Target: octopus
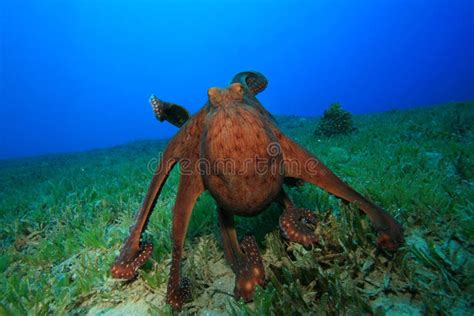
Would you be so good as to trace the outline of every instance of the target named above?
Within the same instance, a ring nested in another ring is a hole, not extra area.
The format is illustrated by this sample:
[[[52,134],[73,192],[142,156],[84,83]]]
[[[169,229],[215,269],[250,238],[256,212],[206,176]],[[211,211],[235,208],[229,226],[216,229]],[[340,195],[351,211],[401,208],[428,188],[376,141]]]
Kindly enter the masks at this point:
[[[368,216],[377,235],[377,246],[393,252],[403,243],[402,227],[390,214],[364,197],[337,176],[315,156],[285,135],[278,127],[275,120],[257,99],[257,95],[265,89],[268,81],[262,74],[252,71],[237,73],[227,88],[212,87],[207,90],[208,102],[192,117],[184,107],[152,97],[150,101],[156,116],[161,121],[168,121],[180,128],[165,148],[152,179],[142,205],[136,215],[135,220],[117,258],[111,268],[112,277],[127,280],[135,278],[138,270],[150,257],[153,250],[152,242],[144,241],[142,236],[167,177],[175,165],[180,165],[181,173],[175,203],[172,212],[172,257],[166,297],[166,301],[174,309],[180,309],[185,302],[191,299],[191,281],[181,275],[181,263],[184,242],[193,208],[199,196],[207,190],[216,202],[217,215],[225,258],[235,274],[234,296],[247,301],[251,301],[257,285],[262,286],[266,285],[264,265],[254,236],[247,234],[239,240],[236,232],[234,220],[235,216],[250,217],[260,214],[274,201],[283,209],[278,222],[282,237],[310,248],[318,242],[314,229],[316,218],[312,211],[295,206],[285,191],[285,186],[295,186],[307,183],[317,186],[348,203],[353,203]]]

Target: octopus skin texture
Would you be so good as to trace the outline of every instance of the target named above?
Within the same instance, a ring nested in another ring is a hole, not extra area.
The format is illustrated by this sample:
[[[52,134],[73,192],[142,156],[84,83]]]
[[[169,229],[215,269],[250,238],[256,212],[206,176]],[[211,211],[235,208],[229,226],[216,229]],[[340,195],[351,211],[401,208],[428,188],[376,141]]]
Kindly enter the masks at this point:
[[[172,259],[165,301],[177,310],[191,298],[191,281],[181,276],[180,265],[186,233],[193,208],[200,194],[207,189],[217,203],[217,214],[225,257],[236,276],[234,294],[238,298],[250,301],[257,285],[265,286],[265,274],[263,262],[254,237],[248,234],[239,242],[235,228],[234,216],[250,217],[258,215],[274,201],[284,209],[279,221],[282,238],[310,247],[317,242],[316,234],[306,225],[317,223],[314,214],[307,209],[296,208],[285,192],[282,184],[297,185],[306,182],[317,186],[348,203],[354,203],[369,217],[378,236],[377,243],[379,247],[392,251],[396,250],[403,242],[402,227],[395,219],[381,208],[368,200],[340,179],[317,158],[282,133],[271,115],[255,97],[267,87],[267,79],[259,72],[247,71],[236,75],[227,88],[209,88],[208,101],[195,115],[190,116],[184,107],[160,100],[153,95],[150,101],[156,116],[161,121],[166,120],[181,128],[168,144],[153,176],[143,203],[136,216],[135,221],[111,269],[113,278],[133,279],[139,269],[151,255],[153,246],[149,243],[142,242],[142,235],[157,199],[169,173],[176,164],[180,164],[181,174],[175,204],[172,211]]]

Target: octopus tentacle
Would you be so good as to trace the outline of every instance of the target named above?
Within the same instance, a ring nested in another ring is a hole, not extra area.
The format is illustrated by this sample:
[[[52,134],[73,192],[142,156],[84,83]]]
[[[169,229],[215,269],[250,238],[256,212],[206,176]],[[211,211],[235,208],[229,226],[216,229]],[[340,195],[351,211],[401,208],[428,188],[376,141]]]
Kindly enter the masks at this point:
[[[312,230],[307,227],[307,224],[314,225],[317,223],[314,213],[309,210],[305,209],[296,208],[290,198],[282,188],[276,200],[284,209],[282,214],[279,220],[279,224],[282,236],[287,240],[299,243],[305,247],[309,247],[317,242],[316,236]]]
[[[234,290],[234,294],[236,298],[243,298],[247,302],[252,300],[255,290],[255,285],[265,286],[265,272],[262,258],[259,252],[255,237],[251,235],[247,235],[241,240],[240,247],[246,256],[246,260],[242,264],[236,276],[236,282]]]
[[[161,122],[163,122],[166,118],[166,110],[169,108],[170,104],[159,99],[154,95],[153,94],[150,98],[150,105],[151,105],[156,118]]]
[[[254,71],[245,71],[239,73],[235,75],[231,82],[232,83],[240,83],[248,88],[249,91],[255,95],[263,91],[268,86],[268,81],[264,75],[258,72]]]
[[[285,209],[282,215],[280,216],[279,223],[282,235],[286,239],[301,244],[305,247],[309,247],[317,242],[317,238],[313,231],[307,227],[307,224],[311,224],[313,225],[317,223],[314,213],[307,209],[290,207]]]
[[[112,277],[123,279],[132,279],[136,274],[139,267],[142,266],[151,255],[153,247],[151,243],[142,243],[142,234],[146,227],[150,216],[157,199],[168,176],[175,164],[184,157],[197,159],[199,151],[199,140],[202,129],[205,111],[201,110],[189,121],[169,143],[165,150],[153,176],[143,203],[135,218],[135,223],[131,226],[129,236],[125,241],[118,256],[111,268]],[[193,140],[186,142],[189,139]]]
[[[359,207],[370,219],[376,231],[379,235],[377,242],[379,247],[389,250],[396,250],[403,242],[403,237],[402,226],[389,214],[379,207],[368,200],[338,177],[327,167],[320,161],[280,132],[277,128],[271,128],[277,137],[282,149],[285,162],[294,162],[292,163],[285,163],[285,177],[289,177],[298,178],[317,186],[323,189],[349,203],[357,203]],[[298,166],[295,167],[294,161],[298,161]]]
[[[166,302],[175,309],[179,309],[191,296],[191,285],[189,279],[185,278],[180,278],[180,266],[184,242],[189,222],[193,208],[197,199],[204,189],[201,178],[197,173],[193,175],[182,175],[180,181],[175,205],[173,209],[173,225],[172,230],[173,252],[169,279],[167,289]]]
[[[265,272],[262,258],[260,254],[254,237],[250,235],[245,236],[239,244],[237,240],[234,223],[233,216],[228,214],[219,207],[218,215],[225,257],[229,262],[236,276],[234,295],[238,298],[243,298],[246,302],[252,299],[256,285],[265,286]]]
[[[148,260],[152,253],[153,249],[153,244],[150,242],[146,242],[141,245],[137,255],[132,259],[128,261],[122,261],[117,259],[115,263],[111,269],[111,273],[114,278],[124,279],[129,280],[135,277],[139,268]]]
[[[234,273],[238,273],[241,263],[245,260],[245,256],[239,246],[236,233],[234,221],[234,217],[225,213],[221,208],[218,208],[218,219],[220,227],[221,235],[223,246],[224,254],[232,269]]]
[[[170,151],[165,151],[164,157],[161,161],[153,178],[150,185],[144,202],[140,210],[137,214],[134,225],[130,229],[130,234],[123,246],[119,255],[111,268],[112,277],[123,279],[130,279],[134,278],[139,267],[142,266],[151,255],[153,247],[151,243],[141,244],[141,237],[146,226],[154,204],[169,174],[177,161],[170,156]]]
[[[156,118],[161,122],[165,121],[165,120],[178,127],[181,127],[189,118],[189,112],[183,107],[179,105],[172,103],[160,100],[154,94],[150,98],[150,105],[151,105]]]

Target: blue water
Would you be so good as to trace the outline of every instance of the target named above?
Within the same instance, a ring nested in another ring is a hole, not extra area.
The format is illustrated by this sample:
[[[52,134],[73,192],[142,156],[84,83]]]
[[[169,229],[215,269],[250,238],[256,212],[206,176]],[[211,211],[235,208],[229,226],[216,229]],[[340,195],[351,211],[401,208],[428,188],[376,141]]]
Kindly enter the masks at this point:
[[[474,99],[474,0],[348,1],[249,1],[197,1],[159,0],[119,1],[1,0],[0,5],[1,30],[0,101],[0,159],[49,153],[75,151],[114,145],[137,139],[171,137],[177,128],[156,121],[148,104],[148,96],[153,93],[163,99],[184,105],[194,112],[206,102],[207,87],[226,85],[237,71],[252,69],[263,73],[269,78],[269,87],[259,96],[262,102],[272,113],[317,116],[332,102],[339,101],[349,112],[362,113]]]

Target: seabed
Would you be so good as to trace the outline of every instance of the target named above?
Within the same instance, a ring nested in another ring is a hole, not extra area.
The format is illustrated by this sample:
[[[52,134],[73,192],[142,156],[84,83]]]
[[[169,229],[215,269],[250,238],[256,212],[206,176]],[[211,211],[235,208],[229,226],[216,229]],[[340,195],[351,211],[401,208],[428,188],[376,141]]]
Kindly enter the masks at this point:
[[[316,230],[319,240],[318,245],[309,250],[281,239],[277,228],[280,211],[276,204],[256,218],[238,220],[239,235],[250,232],[256,235],[264,260],[268,284],[265,289],[258,289],[253,303],[238,302],[233,297],[234,275],[222,256],[214,202],[209,194],[202,195],[194,210],[186,242],[182,273],[193,281],[193,300],[184,306],[181,314],[232,315],[346,314],[409,315],[435,314],[474,315],[474,101],[422,108],[354,116],[357,132],[339,137],[321,137],[313,135],[319,118],[276,116],[282,130],[318,157],[349,184],[394,215],[404,225],[406,243],[398,252],[391,254],[376,249],[374,234],[367,219],[351,206],[308,184],[288,190],[296,205],[314,210],[319,220]],[[171,209],[174,203],[179,177],[177,169],[171,174],[152,215],[147,234],[155,246],[152,258],[140,271],[136,281],[125,283],[111,279],[109,269],[141,203],[152,175],[152,166],[167,141],[140,141],[112,148],[79,153],[0,161],[0,293],[0,315],[39,314],[87,314],[91,315],[172,314],[164,302],[171,252]]]

